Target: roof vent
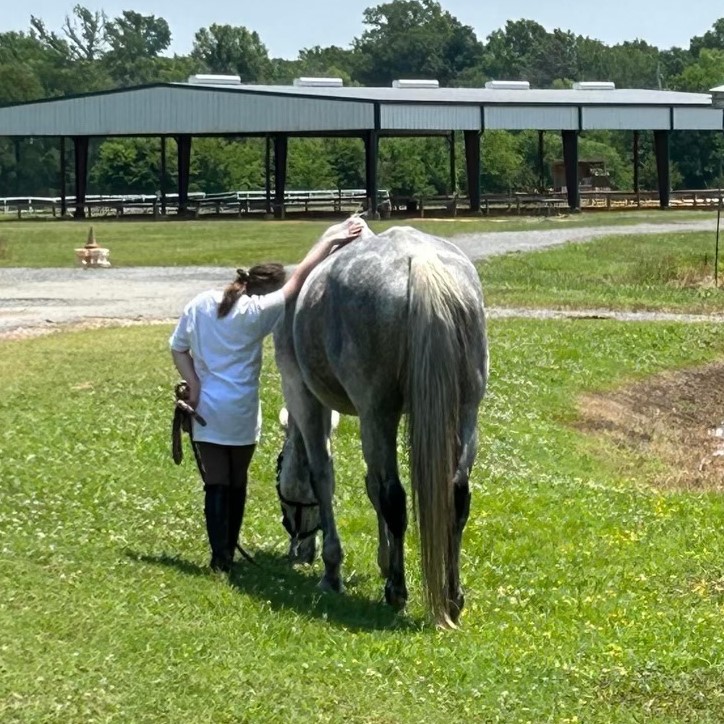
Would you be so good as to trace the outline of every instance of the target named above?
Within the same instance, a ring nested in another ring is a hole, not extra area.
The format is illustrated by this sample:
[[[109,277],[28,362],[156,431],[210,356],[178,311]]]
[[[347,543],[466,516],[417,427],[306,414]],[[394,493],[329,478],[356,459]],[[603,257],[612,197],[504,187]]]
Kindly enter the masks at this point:
[[[615,90],[615,83],[607,81],[582,81],[580,82],[574,82],[572,86],[574,90]]]
[[[393,81],[392,86],[393,88],[404,89],[434,89],[439,88],[439,81],[435,80],[417,79],[400,79]]]
[[[485,83],[485,89],[504,90],[530,90],[530,84],[528,81],[507,80],[492,80]]]
[[[342,78],[332,77],[300,77],[293,80],[294,86],[301,87],[343,87],[344,83]]]
[[[198,85],[237,85],[241,84],[241,78],[237,75],[224,75],[202,74],[196,74],[188,77],[188,83]]]

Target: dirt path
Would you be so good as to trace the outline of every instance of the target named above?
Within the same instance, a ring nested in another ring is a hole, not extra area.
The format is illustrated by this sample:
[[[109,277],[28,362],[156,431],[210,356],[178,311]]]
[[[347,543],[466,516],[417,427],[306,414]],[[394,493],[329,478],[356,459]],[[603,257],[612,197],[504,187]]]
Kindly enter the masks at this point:
[[[31,269],[26,268],[0,269],[0,338],[42,334],[70,325],[98,326],[104,324],[123,324],[167,320],[177,317],[185,303],[202,289],[226,284],[231,276],[230,268],[202,267],[145,268],[145,267],[103,269],[88,271],[76,268]],[[584,242],[610,235],[669,233],[673,231],[691,231],[714,230],[714,221],[687,221],[662,224],[648,223],[614,227],[570,228],[456,235],[452,240],[473,260],[515,251],[532,251],[571,242]],[[548,310],[491,310],[491,316],[601,316],[624,319],[681,319],[685,321],[710,321],[693,315],[675,315],[615,313],[606,311],[559,312]],[[718,316],[713,321],[724,321]]]

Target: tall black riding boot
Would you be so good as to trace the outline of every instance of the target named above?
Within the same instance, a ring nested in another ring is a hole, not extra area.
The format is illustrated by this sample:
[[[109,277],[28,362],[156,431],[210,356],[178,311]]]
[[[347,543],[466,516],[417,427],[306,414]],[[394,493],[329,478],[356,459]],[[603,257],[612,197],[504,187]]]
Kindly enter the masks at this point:
[[[246,498],[246,486],[242,487],[231,487],[229,491],[228,548],[230,559],[233,560],[243,520]]]
[[[208,538],[212,556],[210,566],[212,570],[227,572],[231,567],[231,560],[228,550],[229,521],[228,490],[227,486],[211,485],[205,487],[205,504],[204,508]]]

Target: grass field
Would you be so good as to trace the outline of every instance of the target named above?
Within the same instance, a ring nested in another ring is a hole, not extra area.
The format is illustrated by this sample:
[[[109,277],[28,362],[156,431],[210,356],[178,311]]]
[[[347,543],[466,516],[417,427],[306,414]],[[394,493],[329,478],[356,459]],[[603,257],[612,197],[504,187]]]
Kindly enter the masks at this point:
[[[190,460],[177,469],[169,459],[169,423],[172,374],[164,326],[88,331],[0,343],[0,414],[5,424],[0,429],[0,717],[1,721],[426,722],[721,722],[724,709],[724,500],[714,494],[661,491],[655,486],[663,462],[643,457],[632,467],[625,454],[575,430],[576,398],[583,392],[608,388],[665,368],[696,364],[724,355],[721,329],[702,325],[630,324],[589,320],[548,322],[517,320],[491,323],[492,379],[480,422],[481,450],[473,475],[473,507],[465,538],[462,572],[468,603],[459,632],[441,633],[424,623],[414,534],[407,549],[411,603],[407,614],[395,615],[380,603],[382,585],[375,568],[375,522],[366,498],[354,420],[344,418],[335,442],[338,524],[346,548],[344,596],[320,595],[315,586],[321,567],[289,569],[283,559],[285,544],[274,494],[274,463],[282,435],[275,425],[280,386],[269,354],[263,372],[266,432],[253,466],[249,508],[242,538],[262,567],[239,565],[229,581],[207,574],[201,491]]]
[[[74,264],[73,249],[85,243],[89,227],[93,225],[99,245],[110,248],[112,263],[119,266],[165,266],[192,265],[235,266],[270,260],[292,263],[298,261],[316,236],[329,225],[330,221],[264,221],[224,219],[214,220],[174,221],[94,220],[79,222],[31,221],[6,221],[0,225],[0,267],[68,267]],[[673,221],[714,219],[712,212],[639,211],[610,214],[579,214],[562,217],[518,217],[436,220],[411,219],[372,223],[373,230],[381,230],[393,224],[410,223],[429,232],[447,237],[455,233],[469,233],[482,231],[556,228],[562,226],[587,226],[616,225],[656,221]]]
[[[497,306],[565,308],[603,308],[625,310],[661,310],[696,313],[724,312],[724,264],[720,257],[718,287],[714,286],[715,234],[705,232],[630,236],[613,236],[581,244],[574,243],[533,253],[518,253],[492,258],[478,264],[488,303]]]

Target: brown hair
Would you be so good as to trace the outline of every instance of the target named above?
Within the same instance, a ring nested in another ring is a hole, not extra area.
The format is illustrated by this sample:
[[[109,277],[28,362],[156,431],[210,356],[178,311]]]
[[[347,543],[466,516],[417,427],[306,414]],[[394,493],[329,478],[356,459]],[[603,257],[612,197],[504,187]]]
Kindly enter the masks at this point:
[[[223,296],[217,310],[217,318],[223,318],[227,315],[242,294],[255,295],[263,295],[278,290],[285,283],[286,273],[282,264],[273,262],[256,265],[248,269],[242,268],[236,269],[236,278],[224,290]]]

